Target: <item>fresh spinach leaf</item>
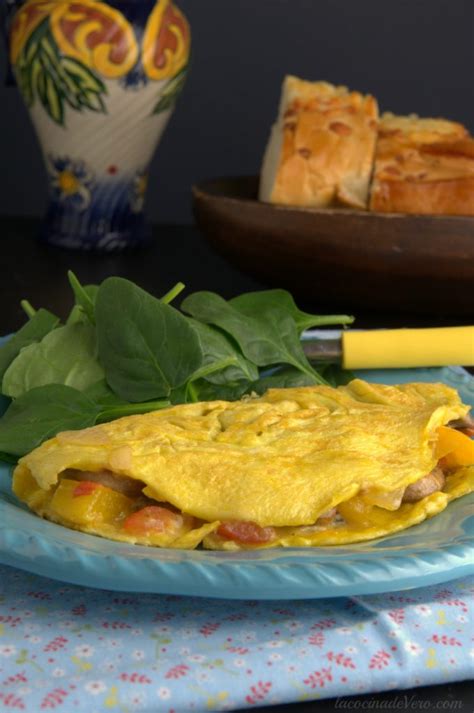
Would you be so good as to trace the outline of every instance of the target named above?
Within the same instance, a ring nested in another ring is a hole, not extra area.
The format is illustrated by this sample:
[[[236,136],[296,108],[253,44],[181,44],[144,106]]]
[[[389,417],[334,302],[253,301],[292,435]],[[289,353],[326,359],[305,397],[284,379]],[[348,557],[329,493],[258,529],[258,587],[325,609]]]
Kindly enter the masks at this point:
[[[248,393],[252,390],[252,384],[246,380],[231,382],[224,384],[211,384],[206,380],[201,380],[195,383],[196,392],[198,396],[198,400],[203,401],[217,400],[234,401],[239,399],[244,395]]]
[[[104,367],[107,381],[114,392],[127,401],[135,402],[168,397],[173,389],[182,386],[202,364],[202,353],[198,336],[184,316],[179,311],[155,298],[131,282],[121,278],[108,278],[100,286],[96,302],[96,318],[100,361]]]
[[[351,381],[356,378],[355,374],[351,371],[343,369],[339,364],[329,363],[325,363],[318,364],[318,368],[331,386],[335,387],[348,384]]]
[[[264,394],[269,388],[293,388],[314,385],[314,381],[306,374],[292,366],[289,366],[277,369],[266,375],[261,376],[259,380],[254,382],[251,386],[251,389],[260,395]]]
[[[91,325],[77,323],[57,328],[45,336],[41,341],[25,347],[7,369],[4,376],[2,388],[4,394],[16,399],[33,388],[49,384],[61,384],[82,390],[104,377],[104,372],[97,359],[97,353],[95,330]]]
[[[198,398],[198,390],[195,384],[205,381],[211,385],[209,379],[215,374],[217,374],[234,365],[235,361],[233,357],[228,357],[219,361],[214,361],[201,367],[195,372],[191,376],[183,385],[172,390],[170,397],[172,404],[196,402],[204,399]],[[216,385],[216,389],[221,388]]]
[[[0,384],[2,380],[7,369],[23,348],[41,340],[59,324],[59,318],[50,312],[44,309],[40,309],[29,319],[30,320],[5,342],[0,346]]]
[[[138,403],[137,402],[133,403],[123,402],[114,406],[110,405],[103,408],[98,415],[97,419],[97,423],[107,422],[128,416],[147,413],[165,408],[171,406],[171,401],[162,399],[161,400]]]
[[[111,406],[116,406],[124,403],[123,399],[116,395],[108,385],[104,378],[86,387],[83,391],[85,395],[96,403],[105,408]]]
[[[201,401],[213,401],[217,400],[234,401],[240,399],[248,390],[252,385],[249,381],[229,382],[225,384],[212,384],[206,379],[200,379],[191,383],[191,389],[185,388],[172,392],[171,399],[173,404],[178,404]]]
[[[308,329],[321,326],[350,324],[354,321],[354,317],[347,315],[315,315],[303,312],[297,306],[292,296],[288,291],[280,289],[246,293],[238,296],[230,300],[229,303],[248,316],[253,317],[258,317],[264,314],[269,314],[274,310],[291,315],[295,322],[299,334]]]
[[[3,462],[9,465],[16,465],[18,461],[18,457],[16,456],[11,455],[7,453],[0,451],[0,462]]]
[[[99,287],[96,285],[91,285],[83,286],[72,271],[68,271],[68,279],[74,294],[76,303],[75,307],[79,309],[91,324],[95,325],[95,302]],[[69,323],[72,321],[70,315]]]
[[[270,304],[258,314],[244,305],[243,309],[234,306],[215,293],[207,292],[198,292],[187,297],[182,304],[182,309],[204,323],[215,325],[229,334],[236,340],[245,357],[256,365],[261,367],[282,364],[292,365],[313,379],[312,383],[326,383],[324,379],[314,371],[306,358],[302,348],[294,319],[286,310],[275,308]]]
[[[100,407],[82,393],[71,387],[57,384],[53,384],[32,389],[11,403],[6,412],[0,421],[0,451],[15,456],[22,456],[39,446],[43,441],[55,435],[60,431],[81,429],[94,425],[100,411]]]
[[[89,386],[83,393],[101,408],[98,418],[98,422],[103,422],[130,415],[147,413],[151,411],[160,409],[170,405],[169,400],[149,401],[141,403],[132,403],[125,401],[114,393],[110,388],[105,380],[105,378]]]
[[[11,402],[11,399],[8,398],[0,394],[0,417],[2,416]]]
[[[189,381],[178,387],[172,389],[168,397],[172,406],[176,405],[189,403],[196,401],[193,397],[195,392],[189,389]]]
[[[202,366],[189,377],[188,382],[190,384],[202,378],[211,379],[213,375],[220,373],[229,367],[232,367],[235,363],[235,358],[230,356],[219,361],[214,361]]]
[[[241,380],[252,381],[258,379],[259,371],[257,366],[244,357],[238,346],[231,341],[224,333],[213,327],[189,317],[190,324],[198,334],[203,354],[203,367],[231,359],[231,364],[225,368],[213,374],[208,374],[205,378],[210,382],[216,384],[224,384]]]
[[[83,324],[91,324],[88,318],[85,314],[83,310],[79,305],[75,304],[72,308],[67,318],[65,323],[66,325]]]

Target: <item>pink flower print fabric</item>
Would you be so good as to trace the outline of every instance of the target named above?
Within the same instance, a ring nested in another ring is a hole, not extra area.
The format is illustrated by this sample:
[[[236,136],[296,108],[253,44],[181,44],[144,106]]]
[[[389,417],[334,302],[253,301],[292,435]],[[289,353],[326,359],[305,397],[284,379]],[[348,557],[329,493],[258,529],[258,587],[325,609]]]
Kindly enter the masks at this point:
[[[230,601],[103,591],[59,583],[2,565],[0,575],[0,711],[87,713],[110,710],[144,713],[176,713],[207,710],[216,711],[350,695],[471,679],[474,674],[474,577],[443,585],[379,595],[323,600],[282,602]]]

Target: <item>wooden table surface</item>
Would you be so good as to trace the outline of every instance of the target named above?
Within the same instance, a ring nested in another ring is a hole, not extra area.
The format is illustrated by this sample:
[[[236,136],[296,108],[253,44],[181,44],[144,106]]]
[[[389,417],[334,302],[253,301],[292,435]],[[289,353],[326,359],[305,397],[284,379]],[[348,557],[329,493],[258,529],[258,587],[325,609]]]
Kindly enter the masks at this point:
[[[187,289],[183,295],[204,289],[218,292],[227,299],[244,292],[278,286],[278,284],[263,284],[237,270],[212,250],[196,228],[189,226],[159,226],[154,228],[152,244],[137,252],[99,255],[65,250],[44,246],[35,241],[39,223],[32,219],[0,218],[0,266],[3,272],[0,293],[2,308],[0,315],[0,329],[4,334],[17,328],[23,323],[23,313],[19,303],[24,297],[34,305],[48,308],[62,316],[66,314],[72,303],[66,273],[71,268],[83,283],[98,283],[110,275],[118,275],[132,280],[155,295],[162,294],[178,281],[184,282]],[[473,306],[472,315],[454,318],[439,311],[431,315],[380,312],[375,303],[373,310],[363,312],[350,302],[342,306],[345,312],[356,316],[355,327],[369,328],[398,327],[450,326],[474,324],[474,301],[469,294]],[[313,299],[301,300],[294,294],[300,308],[319,314],[341,313],[341,305],[336,310],[322,295],[316,292]]]

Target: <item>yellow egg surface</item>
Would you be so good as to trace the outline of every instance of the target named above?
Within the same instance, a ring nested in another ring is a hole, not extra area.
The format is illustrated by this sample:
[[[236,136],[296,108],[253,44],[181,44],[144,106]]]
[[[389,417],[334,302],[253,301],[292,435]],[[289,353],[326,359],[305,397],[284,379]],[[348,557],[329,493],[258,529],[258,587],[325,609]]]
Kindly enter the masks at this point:
[[[466,416],[469,411],[455,390],[442,384],[414,383],[396,386],[370,384],[358,379],[343,387],[320,386],[269,390],[264,396],[233,402],[218,401],[181,405],[143,415],[133,416],[79,431],[62,432],[21,459],[13,474],[13,491],[38,514],[63,525],[113,539],[140,544],[191,549],[203,543],[204,547],[223,550],[252,549],[260,547],[337,545],[380,537],[404,529],[442,511],[451,500],[474,490],[474,445],[462,432],[451,438],[443,432],[443,454],[446,458],[441,487],[413,502],[404,502],[408,488],[444,464],[437,450],[440,428]],[[445,453],[452,442],[463,458]]]

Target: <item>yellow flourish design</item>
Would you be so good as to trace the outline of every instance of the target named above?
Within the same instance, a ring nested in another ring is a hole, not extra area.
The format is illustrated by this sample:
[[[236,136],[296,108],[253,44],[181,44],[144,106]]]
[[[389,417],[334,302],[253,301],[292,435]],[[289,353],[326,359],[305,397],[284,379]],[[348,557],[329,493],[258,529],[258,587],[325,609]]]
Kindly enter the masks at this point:
[[[51,14],[50,24],[53,36],[62,53],[66,56],[73,57],[108,78],[118,78],[127,74],[137,61],[139,50],[132,27],[121,12],[97,0],[77,0],[77,2],[58,0]]]
[[[191,39],[191,34],[189,24],[185,16],[175,5],[171,0],[158,0],[148,19],[143,39],[142,58],[145,73],[151,79],[157,81],[173,77],[185,67],[189,59]]]
[[[33,32],[47,16],[50,20],[50,26],[55,42],[64,56],[74,58],[108,78],[118,78],[127,74],[137,61],[139,54],[139,48],[132,27],[121,12],[97,0],[28,0],[14,16],[10,32],[10,62],[15,65],[22,50]]]
[[[16,13],[13,19],[10,31],[10,61],[12,65],[15,65],[21,52],[29,38],[38,25],[47,17],[54,8],[56,4],[53,0],[28,0]]]

